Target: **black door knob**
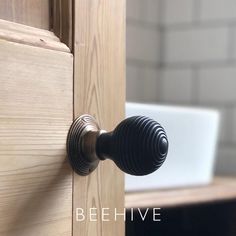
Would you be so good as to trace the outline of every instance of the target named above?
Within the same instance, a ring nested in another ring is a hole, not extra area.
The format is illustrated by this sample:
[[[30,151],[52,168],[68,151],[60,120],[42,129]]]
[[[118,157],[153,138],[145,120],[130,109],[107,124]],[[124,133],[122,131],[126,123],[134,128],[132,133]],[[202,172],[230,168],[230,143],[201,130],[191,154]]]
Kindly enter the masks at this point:
[[[76,119],[72,124],[69,131],[67,139],[67,152],[70,163],[75,172],[76,172],[80,175],[87,175],[93,171],[98,165],[100,160],[110,159],[113,160],[120,169],[125,172],[132,175],[146,175],[151,173],[158,169],[163,163],[165,161],[168,150],[168,140],[165,132],[159,123],[149,118],[142,116],[136,116],[125,119],[111,132],[106,132],[100,129],[95,119],[89,115],[83,115]]]

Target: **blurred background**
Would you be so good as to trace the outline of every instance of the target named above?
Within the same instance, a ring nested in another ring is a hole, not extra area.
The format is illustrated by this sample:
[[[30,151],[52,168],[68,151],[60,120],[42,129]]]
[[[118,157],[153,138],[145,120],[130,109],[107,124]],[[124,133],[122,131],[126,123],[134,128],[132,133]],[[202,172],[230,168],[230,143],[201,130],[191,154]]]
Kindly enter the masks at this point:
[[[127,0],[127,72],[126,76],[127,84],[127,101],[130,102],[210,108],[217,109],[221,115],[219,137],[216,153],[215,170],[215,175],[232,176],[236,174],[236,53],[236,0]],[[185,200],[181,206],[163,208],[163,220],[161,224],[153,223],[150,215],[150,221],[144,222],[126,222],[126,235],[215,235],[236,235],[235,221],[236,217],[236,198],[228,202],[227,198],[219,202],[211,201],[204,203],[198,202],[185,206]],[[224,184],[214,192],[209,189],[209,199],[217,194],[232,189],[224,190]],[[178,201],[186,196],[181,191],[171,192],[173,198],[175,193]],[[201,193],[203,189],[199,188],[195,193]],[[164,197],[166,190],[161,190]],[[225,185],[230,186],[226,179]],[[188,197],[192,197],[189,190]],[[206,186],[203,191],[208,191]]]
[[[176,1],[170,0],[127,0],[127,100],[133,102],[168,104],[191,106],[209,107],[218,109],[221,114],[220,137],[219,146],[217,151],[216,174],[232,175],[236,174],[236,69],[236,0],[180,0]]]

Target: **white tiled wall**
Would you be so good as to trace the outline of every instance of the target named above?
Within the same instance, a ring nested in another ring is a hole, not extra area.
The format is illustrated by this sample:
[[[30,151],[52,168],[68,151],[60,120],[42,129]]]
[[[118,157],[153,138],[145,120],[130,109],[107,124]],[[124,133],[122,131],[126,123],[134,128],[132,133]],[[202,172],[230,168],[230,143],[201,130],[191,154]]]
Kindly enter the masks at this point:
[[[126,1],[127,3],[127,19],[137,20],[138,21],[142,21],[143,18],[142,13],[142,2],[144,1],[140,0],[128,0]]]
[[[220,146],[218,156],[217,172],[231,174],[236,174],[236,60],[236,0],[145,0],[127,0],[127,98],[129,101],[150,102],[155,102],[167,104],[172,104],[215,107],[221,111],[222,115],[222,120],[220,140]]]
[[[149,62],[158,63],[159,61],[159,47],[155,46],[158,45],[160,40],[159,37],[159,31],[156,29],[145,27],[144,27],[137,25],[127,25],[127,38],[129,39],[127,42],[127,58],[130,59]]]
[[[227,20],[236,19],[236,5],[235,0],[199,0],[201,5],[200,18],[203,20]]]
[[[218,172],[222,174],[235,174],[235,149],[233,146],[229,145],[225,145],[221,147],[218,152],[217,166],[216,167],[217,172]]]
[[[129,90],[128,97],[129,95],[129,100],[133,101],[142,102],[156,102],[158,99],[158,95],[160,95],[159,90],[158,92],[159,85],[158,87],[159,81],[159,70],[154,68],[155,69],[146,68],[145,66],[141,68],[139,66],[131,65],[127,65],[127,79],[127,86]]]
[[[194,4],[194,0],[180,0],[176,1],[170,0],[165,0],[165,2],[163,5],[163,12],[162,23],[167,24],[185,23],[189,23],[193,21]],[[184,6],[185,8],[184,10],[179,6]]]
[[[192,70],[187,68],[181,69],[176,68],[178,69],[173,68],[175,69],[165,69],[161,70],[161,84],[159,82],[158,86],[161,85],[161,96],[160,99],[162,102],[174,104],[187,104],[191,103],[192,98],[193,76]]]
[[[145,8],[147,8],[144,10],[146,18],[145,20],[147,23],[151,23],[156,24],[158,21],[159,23],[160,16],[161,10],[160,12],[161,6],[161,1],[159,0],[147,0],[142,2],[146,3],[145,4]]]
[[[233,136],[231,124],[232,122],[233,113],[232,109],[228,108],[220,108],[219,110],[221,114],[221,130],[220,141],[221,143],[225,143],[229,144],[232,143]]]
[[[179,29],[170,29],[165,32],[165,43],[164,47],[165,59],[165,63],[196,62],[203,62],[211,60],[215,61],[227,59],[228,47],[228,31],[227,27],[216,27],[212,28],[208,27],[193,27],[195,28]]]
[[[218,104],[223,106],[227,106],[227,104],[235,104],[236,106],[236,65],[234,66],[229,66],[225,65],[220,67],[206,68],[200,69],[199,76],[199,99],[202,104]]]

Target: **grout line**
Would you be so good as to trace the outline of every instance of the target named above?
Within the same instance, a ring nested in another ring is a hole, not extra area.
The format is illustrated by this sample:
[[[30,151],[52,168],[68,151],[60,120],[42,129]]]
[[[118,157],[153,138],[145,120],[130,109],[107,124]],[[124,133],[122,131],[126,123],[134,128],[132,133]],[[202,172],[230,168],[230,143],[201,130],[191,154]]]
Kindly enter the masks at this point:
[[[126,62],[129,66],[130,65],[141,67],[148,67],[153,69],[156,68],[154,69],[160,68],[160,66],[158,62],[154,62],[148,61],[137,59],[131,58],[133,59],[129,58],[126,58]]]
[[[228,20],[219,20],[221,19],[217,20],[203,21],[199,20],[193,24],[195,22],[178,23],[166,24],[162,24],[166,29],[171,30],[185,30],[194,29],[203,28],[201,29],[207,28],[211,28],[226,27],[229,23],[235,25],[236,23],[236,19]]]
[[[204,68],[215,67],[235,66],[236,64],[236,58],[231,58],[233,59],[229,59],[217,60],[210,60],[190,62],[186,61],[178,62],[165,62],[165,67],[172,68],[180,68],[185,67],[198,66],[204,69]]]
[[[128,19],[127,17],[126,22],[126,24],[132,26],[143,28],[151,29],[153,30],[157,30],[159,26],[158,22],[157,24],[143,21],[135,19]]]
[[[164,23],[163,20],[163,12],[162,10],[159,19],[162,19],[157,22],[158,23],[147,22],[143,20],[134,19],[130,18],[126,18],[126,23],[132,25],[143,27],[154,28],[163,27],[167,29],[168,30],[187,30],[195,28],[213,28],[224,27],[230,24],[235,26],[236,24],[236,20],[235,18],[223,20],[222,19],[210,20],[202,20],[196,16],[194,16],[191,22],[170,23]]]
[[[199,102],[198,104],[194,103],[195,104],[189,104],[193,107],[200,108],[206,108],[219,110],[220,109],[227,109],[225,108],[230,109],[228,108],[236,109],[236,103],[234,100],[233,103],[227,103],[229,102],[223,103],[213,102],[209,102],[205,101],[207,102],[201,102],[201,103]],[[185,105],[185,104],[178,102],[174,102],[174,101],[171,103],[178,105]],[[165,104],[169,104],[169,102],[165,102]]]
[[[156,62],[147,61],[133,58],[128,58],[127,56],[126,60],[127,64],[138,66],[147,66],[151,68],[163,68],[176,69],[180,69],[192,67],[199,67],[199,69],[207,69],[217,67],[217,68],[222,67],[229,67],[236,66],[236,57],[235,59],[233,58],[229,60],[217,61],[209,61],[189,62],[175,62],[171,63],[165,62],[163,61],[164,55],[161,58],[161,59],[160,63]],[[163,44],[161,45],[162,49],[164,47]]]

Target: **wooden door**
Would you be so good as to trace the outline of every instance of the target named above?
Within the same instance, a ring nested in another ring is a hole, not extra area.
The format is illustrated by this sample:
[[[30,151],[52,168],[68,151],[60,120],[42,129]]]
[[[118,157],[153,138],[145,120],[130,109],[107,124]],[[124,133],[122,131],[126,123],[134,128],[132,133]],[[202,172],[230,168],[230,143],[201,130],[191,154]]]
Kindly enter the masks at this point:
[[[122,217],[114,220],[114,211],[123,212],[124,197],[123,174],[109,161],[100,164],[97,170],[87,177],[80,177],[72,172],[66,157],[66,139],[68,130],[73,119],[81,114],[88,113],[96,117],[103,129],[111,130],[119,122],[124,118],[125,86],[124,75],[125,55],[124,57],[125,1],[107,0],[23,0],[1,0],[0,5],[0,236],[8,236],[101,235],[124,235],[124,222]],[[76,221],[76,208],[84,209],[86,216],[84,221]],[[101,217],[102,208],[109,208],[110,213],[109,221],[103,221]],[[88,214],[90,208],[96,208],[97,220],[92,222]]]

